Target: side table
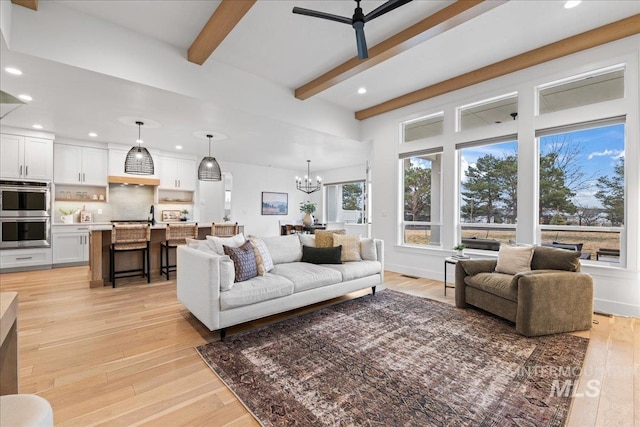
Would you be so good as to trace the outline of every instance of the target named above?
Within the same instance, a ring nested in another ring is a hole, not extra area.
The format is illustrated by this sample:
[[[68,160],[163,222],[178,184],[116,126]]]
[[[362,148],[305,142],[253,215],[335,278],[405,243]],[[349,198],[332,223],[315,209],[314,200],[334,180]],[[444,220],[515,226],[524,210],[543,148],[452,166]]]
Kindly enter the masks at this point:
[[[449,257],[445,258],[444,263],[444,296],[446,296],[446,289],[449,288],[455,288],[455,286],[447,286],[447,264],[451,264],[455,266],[456,265],[458,261],[463,260],[472,259],[469,257],[459,258],[455,257],[451,256],[453,257]]]

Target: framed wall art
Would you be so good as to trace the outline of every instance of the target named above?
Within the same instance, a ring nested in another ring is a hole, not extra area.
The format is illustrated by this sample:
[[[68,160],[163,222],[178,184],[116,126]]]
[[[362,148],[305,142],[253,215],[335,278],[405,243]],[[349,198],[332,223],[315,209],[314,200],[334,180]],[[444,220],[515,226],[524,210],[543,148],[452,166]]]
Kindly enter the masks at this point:
[[[266,192],[262,192],[262,202],[261,215],[288,215],[288,193]]]

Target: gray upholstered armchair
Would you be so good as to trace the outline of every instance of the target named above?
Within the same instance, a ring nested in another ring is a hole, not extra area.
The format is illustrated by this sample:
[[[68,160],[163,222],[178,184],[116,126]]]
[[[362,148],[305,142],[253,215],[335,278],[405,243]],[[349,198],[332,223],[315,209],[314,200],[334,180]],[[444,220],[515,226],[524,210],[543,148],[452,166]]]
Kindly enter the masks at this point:
[[[534,336],[590,329],[592,324],[593,302],[593,282],[591,276],[580,272],[579,252],[575,252],[547,247],[535,247],[531,264],[531,270],[512,275],[494,272],[498,260],[460,260],[456,266],[455,297],[456,307],[465,308],[471,305],[485,310],[515,323],[516,331],[526,336]]]

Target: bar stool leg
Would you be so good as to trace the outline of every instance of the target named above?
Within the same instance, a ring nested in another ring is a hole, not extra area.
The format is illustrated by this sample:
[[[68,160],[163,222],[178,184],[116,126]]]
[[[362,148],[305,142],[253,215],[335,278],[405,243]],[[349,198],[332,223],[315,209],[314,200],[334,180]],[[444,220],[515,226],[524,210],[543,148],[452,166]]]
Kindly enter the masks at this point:
[[[146,260],[147,278],[147,282],[150,283],[150,249],[149,242],[147,242],[146,255]]]
[[[112,284],[112,287],[115,288],[115,281],[114,264],[115,252],[113,248],[114,247],[110,247],[110,268],[109,266],[110,272],[110,280]]]

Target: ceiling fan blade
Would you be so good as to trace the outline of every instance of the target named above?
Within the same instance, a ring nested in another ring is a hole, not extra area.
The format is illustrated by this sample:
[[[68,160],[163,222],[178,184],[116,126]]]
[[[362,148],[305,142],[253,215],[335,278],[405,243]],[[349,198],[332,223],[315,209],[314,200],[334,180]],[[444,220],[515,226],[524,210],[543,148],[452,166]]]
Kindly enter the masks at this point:
[[[412,1],[413,0],[390,0],[380,6],[367,14],[364,19],[366,23],[367,22],[376,18],[391,11]]]
[[[360,26],[354,26],[356,34],[356,41],[357,45],[358,57],[360,60],[368,58],[368,52],[365,35],[364,30],[364,24]]]
[[[293,13],[298,14],[334,21],[352,25],[352,19],[350,18],[340,16],[327,13],[298,7],[294,7],[292,11]]]

